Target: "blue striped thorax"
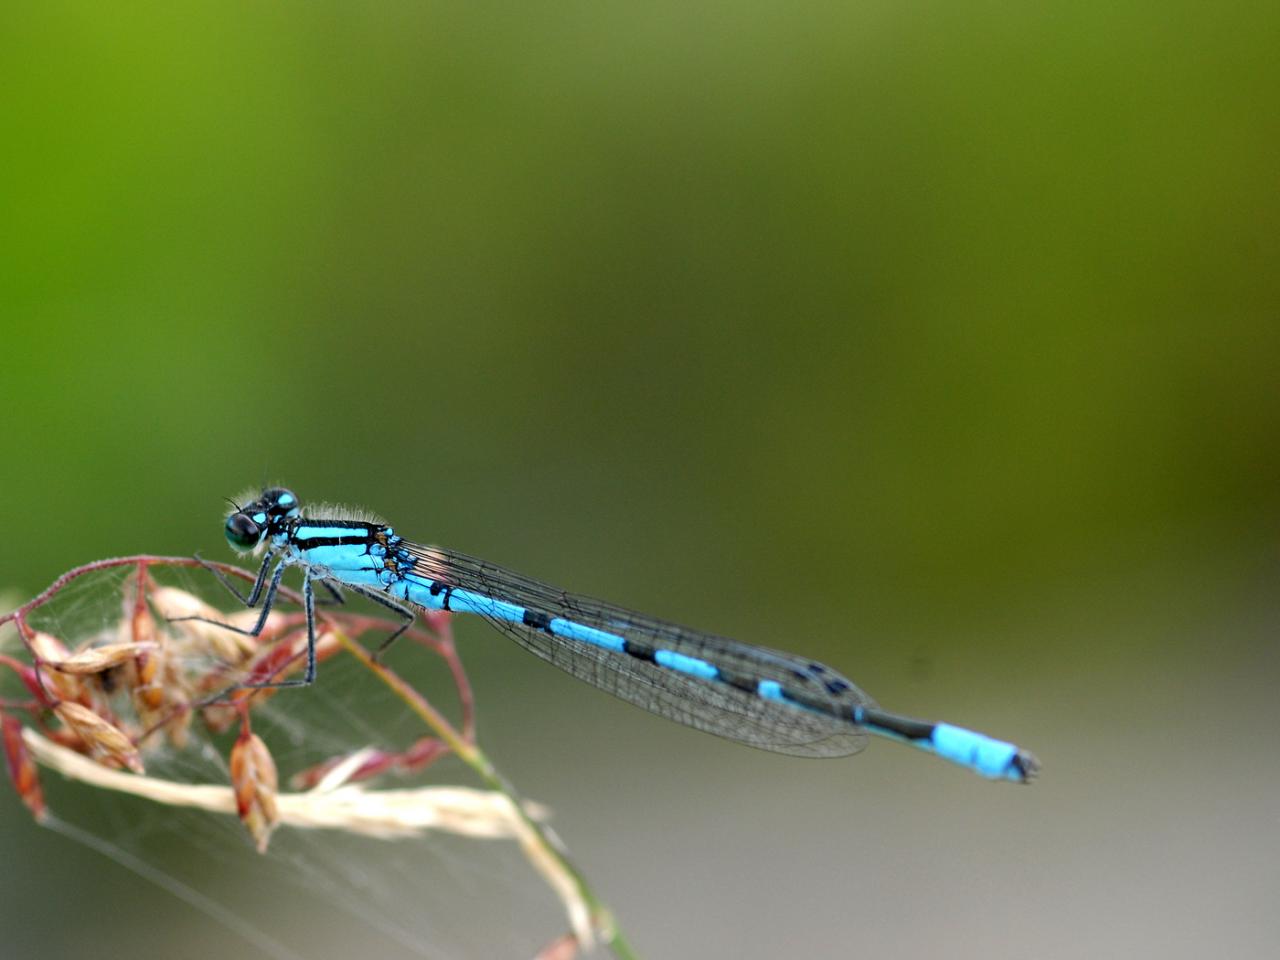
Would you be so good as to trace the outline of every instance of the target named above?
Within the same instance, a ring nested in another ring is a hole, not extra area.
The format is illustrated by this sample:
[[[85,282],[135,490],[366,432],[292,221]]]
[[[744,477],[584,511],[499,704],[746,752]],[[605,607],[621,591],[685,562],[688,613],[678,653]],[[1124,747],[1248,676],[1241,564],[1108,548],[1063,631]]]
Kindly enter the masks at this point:
[[[291,520],[281,533],[282,543],[295,552],[298,561],[317,571],[346,582],[389,588],[413,572],[418,560],[404,545],[404,541],[389,526],[363,521],[325,521]]]

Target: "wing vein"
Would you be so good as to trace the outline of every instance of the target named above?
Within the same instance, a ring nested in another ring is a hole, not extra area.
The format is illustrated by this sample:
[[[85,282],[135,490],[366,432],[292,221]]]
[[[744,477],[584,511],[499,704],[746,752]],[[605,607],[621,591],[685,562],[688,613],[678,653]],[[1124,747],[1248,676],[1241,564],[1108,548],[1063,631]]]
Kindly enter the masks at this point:
[[[839,717],[762,697],[719,680],[700,678],[577,639],[561,636],[527,624],[484,614],[486,620],[529,652],[602,690],[679,723],[763,749],[800,756],[838,756],[859,752],[867,742],[865,730]],[[800,657],[698,631],[599,600],[566,591],[477,558],[435,547],[405,544],[417,560],[413,574],[558,618],[617,634],[629,641],[705,660],[722,671],[757,680],[775,680],[811,702],[831,707],[834,714],[853,704],[874,706],[874,701],[845,678],[829,668]]]

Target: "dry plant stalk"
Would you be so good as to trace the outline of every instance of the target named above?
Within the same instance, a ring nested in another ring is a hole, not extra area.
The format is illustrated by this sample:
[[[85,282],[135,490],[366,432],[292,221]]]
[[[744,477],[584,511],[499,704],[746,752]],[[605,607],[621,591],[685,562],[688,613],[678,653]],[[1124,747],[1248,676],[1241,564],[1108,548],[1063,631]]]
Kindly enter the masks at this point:
[[[274,799],[280,825],[300,829],[332,829],[383,840],[420,836],[433,831],[480,839],[516,839],[520,833],[519,818],[508,798],[496,792],[465,787],[435,786],[398,789],[376,788],[344,780],[340,777],[303,792],[277,794]],[[75,750],[59,745],[31,728],[21,730],[15,721],[14,728],[20,731],[20,743],[29,763],[37,763],[70,779],[97,788],[136,796],[159,804],[202,810],[223,815],[238,815],[238,798],[233,787],[220,784],[186,784],[148,776],[138,776],[103,767]],[[538,804],[524,805],[537,820],[546,819],[547,811]]]
[[[305,621],[299,613],[271,612],[259,637],[251,637],[202,621],[169,622],[196,615],[245,629],[257,622],[258,611],[223,612],[191,593],[153,582],[152,568],[208,566],[252,583],[254,575],[235,567],[183,558],[136,557],[93,562],[64,574],[49,589],[0,620],[16,625],[30,663],[0,652],[0,664],[16,675],[30,696],[26,702],[0,701],[0,726],[8,769],[18,795],[38,820],[47,814],[36,765],[43,765],[85,785],[146,798],[154,802],[238,816],[259,851],[265,853],[275,828],[332,829],[386,839],[439,830],[470,837],[513,839],[562,900],[573,932],[551,943],[539,956],[567,960],[602,939],[622,958],[634,957],[611,917],[543,823],[546,811],[517,799],[475,742],[471,687],[455,651],[448,613],[428,612],[407,634],[444,660],[454,680],[462,715],[457,727],[406,682],[370,657],[356,640],[365,633],[396,628],[382,618],[327,611],[319,614],[316,655],[320,662],[342,653],[354,656],[422,719],[431,732],[401,751],[374,746],[294,772],[289,782],[301,792],[280,792],[278,770],[267,744],[251,729],[251,714],[277,692],[245,685],[278,682],[302,671],[306,653]],[[27,619],[77,577],[118,566],[134,568],[123,587],[122,614],[114,629],[94,636],[74,649],[53,633],[33,628]],[[229,757],[230,784],[184,784],[145,776],[144,755],[164,745],[183,750],[195,719],[215,735],[241,723]],[[422,770],[447,753],[455,753],[487,783],[489,790],[455,787],[373,788],[374,777]],[[297,603],[298,596],[282,587],[280,595]]]

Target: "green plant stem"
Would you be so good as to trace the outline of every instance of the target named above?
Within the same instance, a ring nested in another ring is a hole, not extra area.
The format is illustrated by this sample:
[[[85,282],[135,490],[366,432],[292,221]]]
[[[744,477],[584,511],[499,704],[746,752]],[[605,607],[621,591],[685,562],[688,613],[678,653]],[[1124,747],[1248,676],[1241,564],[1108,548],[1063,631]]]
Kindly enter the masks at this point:
[[[412,709],[437,736],[491,788],[506,797],[530,832],[544,850],[572,879],[581,898],[589,907],[596,930],[619,960],[639,960],[637,955],[617,925],[612,912],[594,892],[583,875],[568,857],[566,852],[526,810],[515,790],[501,775],[479,746],[461,735],[444,716],[403,679],[377,662],[363,647],[344,632],[335,628],[335,634],[346,650],[358,659]]]

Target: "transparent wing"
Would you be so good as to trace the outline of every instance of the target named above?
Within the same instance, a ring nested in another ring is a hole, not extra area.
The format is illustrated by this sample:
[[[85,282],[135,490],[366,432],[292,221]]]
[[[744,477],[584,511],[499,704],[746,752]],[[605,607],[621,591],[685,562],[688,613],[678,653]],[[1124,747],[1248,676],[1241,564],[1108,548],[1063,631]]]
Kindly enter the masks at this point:
[[[487,620],[530,652],[592,685],[661,716],[701,730],[767,750],[800,756],[825,757],[854,754],[866,745],[866,733],[850,722],[764,698],[721,681],[700,679],[579,640],[557,636],[524,624],[487,616]],[[434,547],[405,544],[418,560],[414,574],[570,621],[614,633],[631,641],[701,659],[739,677],[778,681],[811,703],[832,707],[875,706],[874,701],[845,678],[825,666],[803,658],[707,634],[557,588],[470,556]]]

